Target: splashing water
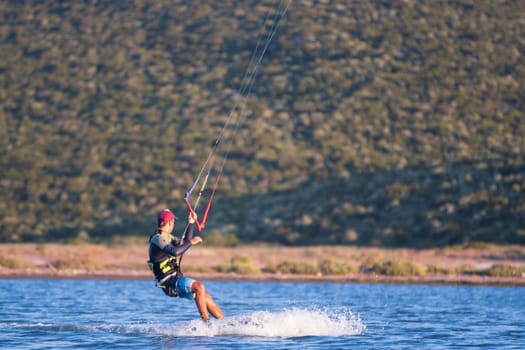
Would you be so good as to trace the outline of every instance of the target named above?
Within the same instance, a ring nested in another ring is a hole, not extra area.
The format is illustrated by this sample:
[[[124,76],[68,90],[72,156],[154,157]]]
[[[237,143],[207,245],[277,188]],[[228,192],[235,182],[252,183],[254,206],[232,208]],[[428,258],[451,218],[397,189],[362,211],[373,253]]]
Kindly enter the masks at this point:
[[[200,320],[193,320],[170,326],[155,324],[108,324],[88,325],[68,324],[36,323],[6,323],[0,322],[0,328],[19,328],[58,332],[103,332],[125,334],[156,334],[180,337],[210,337],[217,336],[289,338],[293,337],[316,336],[326,336],[330,337],[351,336],[363,334],[366,330],[366,326],[359,316],[353,315],[351,311],[344,309],[338,311],[330,310],[312,310],[293,308],[277,312],[259,311],[246,315],[231,316],[207,322]]]
[[[333,311],[327,310],[308,310],[296,308],[277,312],[260,311],[244,316],[233,316],[207,322],[196,320],[177,326],[170,335],[179,336],[222,336],[287,337],[318,336],[345,336],[360,335],[366,330],[366,326],[359,317],[354,315],[348,310]]]

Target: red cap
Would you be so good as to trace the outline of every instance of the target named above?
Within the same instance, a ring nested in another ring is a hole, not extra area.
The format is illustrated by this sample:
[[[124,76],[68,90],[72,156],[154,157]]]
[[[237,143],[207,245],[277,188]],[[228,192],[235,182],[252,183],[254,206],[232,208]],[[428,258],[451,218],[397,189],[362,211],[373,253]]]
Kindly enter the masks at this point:
[[[175,215],[168,209],[163,209],[157,216],[158,227],[162,226],[169,221],[172,220],[176,219]]]

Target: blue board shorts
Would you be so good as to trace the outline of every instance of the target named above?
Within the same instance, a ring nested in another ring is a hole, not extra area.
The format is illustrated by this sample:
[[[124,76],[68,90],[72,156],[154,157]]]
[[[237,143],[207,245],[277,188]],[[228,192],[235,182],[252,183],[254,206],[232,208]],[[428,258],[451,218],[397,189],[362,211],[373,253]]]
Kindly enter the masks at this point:
[[[194,294],[191,290],[191,287],[194,281],[193,279],[186,277],[181,277],[177,278],[176,285],[176,289],[177,293],[180,298],[184,298],[192,300],[195,298]]]

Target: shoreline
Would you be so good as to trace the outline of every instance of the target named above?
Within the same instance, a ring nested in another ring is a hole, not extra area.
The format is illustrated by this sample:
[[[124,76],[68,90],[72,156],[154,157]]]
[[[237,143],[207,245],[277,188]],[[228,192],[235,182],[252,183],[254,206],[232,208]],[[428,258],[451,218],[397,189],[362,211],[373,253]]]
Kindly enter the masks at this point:
[[[243,245],[235,247],[211,247],[203,245],[197,246],[185,253],[182,270],[186,276],[200,280],[302,282],[420,284],[511,286],[525,286],[525,246],[515,245],[502,246],[483,244],[447,247],[417,250],[410,248],[389,249],[376,247],[328,246],[290,247],[268,245]],[[153,281],[153,277],[147,266],[147,244],[133,242],[119,242],[119,244],[68,244],[48,243],[0,244],[0,279],[20,278],[29,279],[125,279]]]
[[[342,283],[383,284],[461,285],[525,287],[525,277],[497,277],[473,275],[436,275],[414,276],[389,276],[376,274],[360,273],[341,275],[309,275],[295,274],[261,273],[248,275],[233,273],[211,273],[187,272],[184,276],[203,281],[282,282]],[[0,269],[0,279],[49,279],[92,280],[149,280],[154,283],[153,277],[149,271],[123,270],[108,270],[86,271],[77,270],[54,272],[50,270],[37,269],[29,271],[11,270]]]

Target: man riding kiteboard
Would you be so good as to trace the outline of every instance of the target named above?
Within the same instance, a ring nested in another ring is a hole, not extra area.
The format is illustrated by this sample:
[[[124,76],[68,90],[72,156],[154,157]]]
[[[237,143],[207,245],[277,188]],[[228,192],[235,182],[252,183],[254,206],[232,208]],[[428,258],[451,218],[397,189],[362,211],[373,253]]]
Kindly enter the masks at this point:
[[[195,301],[202,320],[209,321],[209,312],[216,318],[223,318],[224,314],[220,307],[215,303],[211,295],[205,291],[204,285],[200,282],[187,277],[184,277],[180,269],[180,263],[176,259],[187,251],[191,246],[202,242],[202,238],[198,236],[193,237],[194,225],[197,218],[195,213],[191,212],[188,219],[188,225],[182,239],[175,238],[172,234],[176,217],[169,209],[164,209],[157,215],[157,230],[150,236],[149,243],[149,259],[148,264],[155,277],[157,287],[161,288],[166,295],[170,297],[180,297]]]

